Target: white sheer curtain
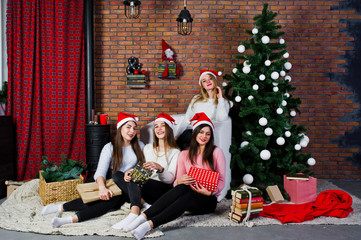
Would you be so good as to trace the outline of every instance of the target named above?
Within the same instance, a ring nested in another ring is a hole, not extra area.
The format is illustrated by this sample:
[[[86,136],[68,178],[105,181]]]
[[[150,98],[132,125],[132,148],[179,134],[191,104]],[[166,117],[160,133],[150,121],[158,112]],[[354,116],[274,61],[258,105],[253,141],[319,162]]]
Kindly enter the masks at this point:
[[[0,58],[0,89],[2,89],[2,85],[4,81],[7,81],[7,76],[8,72],[7,67],[7,61],[6,40],[6,18],[7,0],[1,0],[0,7]],[[2,108],[0,106],[0,115],[4,115]]]

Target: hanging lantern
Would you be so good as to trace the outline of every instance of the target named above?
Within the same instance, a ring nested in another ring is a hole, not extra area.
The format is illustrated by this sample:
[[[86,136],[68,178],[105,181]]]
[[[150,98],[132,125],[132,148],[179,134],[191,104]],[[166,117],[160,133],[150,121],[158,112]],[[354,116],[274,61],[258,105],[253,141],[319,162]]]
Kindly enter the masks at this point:
[[[141,2],[138,0],[126,0],[124,1],[125,11],[125,16],[132,19],[139,18],[140,14],[140,6]]]
[[[193,20],[190,13],[186,8],[186,0],[184,0],[184,8],[180,13],[177,19],[176,20],[178,23],[178,34],[183,35],[190,35],[192,31],[192,22]]]

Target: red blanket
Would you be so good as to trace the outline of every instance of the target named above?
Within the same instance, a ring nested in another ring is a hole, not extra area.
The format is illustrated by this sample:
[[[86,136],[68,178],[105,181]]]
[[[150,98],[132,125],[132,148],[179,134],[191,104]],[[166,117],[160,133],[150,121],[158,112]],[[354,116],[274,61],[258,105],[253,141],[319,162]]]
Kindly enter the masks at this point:
[[[339,190],[328,190],[320,193],[314,202],[303,204],[279,204],[275,203],[267,206],[263,206],[263,210],[260,216],[275,218],[279,220],[283,223],[293,222],[297,222],[297,223],[305,221],[312,220],[316,217],[322,216],[326,216],[343,218],[348,216],[353,210],[351,206],[352,204],[352,197],[347,193],[343,191]]]

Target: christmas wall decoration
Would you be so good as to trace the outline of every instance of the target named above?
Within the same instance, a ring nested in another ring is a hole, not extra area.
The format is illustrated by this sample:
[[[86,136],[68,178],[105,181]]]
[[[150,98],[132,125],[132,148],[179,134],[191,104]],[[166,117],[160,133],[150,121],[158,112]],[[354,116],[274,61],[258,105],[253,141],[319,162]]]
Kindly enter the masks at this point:
[[[227,97],[237,102],[231,115],[233,124],[232,144],[230,150],[232,157],[231,163],[232,173],[232,187],[238,186],[244,182],[248,184],[252,183],[258,187],[264,189],[268,186],[279,185],[282,189],[283,175],[287,173],[296,173],[300,172],[309,173],[308,167],[316,163],[315,159],[311,158],[311,154],[306,154],[301,151],[307,146],[310,140],[305,134],[307,128],[292,123],[293,118],[300,114],[298,106],[302,101],[291,94],[295,89],[291,84],[291,73],[292,65],[290,61],[291,55],[286,51],[287,45],[282,36],[284,32],[280,31],[281,27],[274,20],[278,14],[268,10],[268,4],[266,3],[261,14],[254,17],[254,28],[245,32],[251,36],[248,41],[244,41],[236,48],[241,55],[236,56],[240,61],[232,71],[224,77],[229,81],[225,88]]]
[[[129,64],[126,69],[127,73],[127,87],[130,88],[145,88],[146,86],[146,70],[141,70],[142,66],[138,59],[133,56],[128,59],[128,62]]]
[[[180,75],[180,71],[175,59],[176,56],[174,52],[164,40],[162,38],[162,61],[163,62],[158,65],[158,77],[161,78],[173,79]]]

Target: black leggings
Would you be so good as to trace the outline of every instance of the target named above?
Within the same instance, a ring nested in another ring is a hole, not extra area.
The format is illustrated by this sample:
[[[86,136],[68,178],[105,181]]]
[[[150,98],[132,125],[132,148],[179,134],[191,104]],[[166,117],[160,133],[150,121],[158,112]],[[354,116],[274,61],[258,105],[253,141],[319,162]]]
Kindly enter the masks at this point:
[[[133,206],[137,206],[140,208],[142,207],[141,202],[141,188],[135,183],[131,181],[129,182],[125,182],[124,179],[124,173],[120,171],[118,171],[112,175],[113,180],[122,191],[122,195],[124,195],[128,197],[130,201],[131,205],[131,207]]]
[[[196,215],[205,214],[213,212],[216,208],[217,204],[217,199],[215,195],[207,196],[194,192],[188,185],[180,184],[166,193],[158,200],[148,209],[144,213],[147,217],[147,219],[153,221],[154,228],[171,221],[181,216],[185,211],[189,211]]]
[[[83,203],[82,199],[80,198],[71,201],[64,204],[63,207],[64,211],[79,211],[76,213],[79,222],[85,221],[93,218],[101,216],[113,209],[119,208],[123,205],[125,201],[125,197],[122,195],[118,195],[120,196],[115,196],[111,198],[108,200],[100,200],[88,203],[87,204]]]
[[[144,185],[142,189],[142,197],[147,203],[152,204],[167,192],[172,189],[173,185],[171,184],[167,184],[157,180],[149,179]]]

